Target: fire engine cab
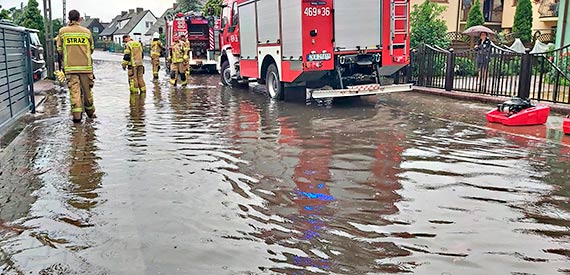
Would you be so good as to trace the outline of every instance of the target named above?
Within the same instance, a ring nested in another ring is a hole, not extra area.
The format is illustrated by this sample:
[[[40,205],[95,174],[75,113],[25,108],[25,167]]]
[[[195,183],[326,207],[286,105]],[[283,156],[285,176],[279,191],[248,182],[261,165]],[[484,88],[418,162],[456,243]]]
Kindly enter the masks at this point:
[[[281,99],[291,93],[308,92],[307,96],[314,98],[327,98],[368,95],[411,90],[411,85],[381,85],[383,77],[391,76],[409,64],[409,15],[410,7],[409,0],[224,0],[221,23],[221,55],[218,63],[222,84],[233,85],[255,79],[262,84],[266,84],[269,95],[273,98]]]
[[[216,72],[216,52],[219,52],[219,42],[217,38],[219,35],[219,26],[217,29],[215,25],[219,25],[219,19],[211,18],[210,19],[202,15],[198,15],[191,13],[186,14],[178,13],[173,19],[167,21],[166,44],[166,48],[170,49],[174,41],[182,36],[187,36],[190,43],[191,51],[189,57],[189,63],[191,71],[199,71]],[[168,54],[171,54],[168,49]],[[168,70],[171,67],[167,66]]]

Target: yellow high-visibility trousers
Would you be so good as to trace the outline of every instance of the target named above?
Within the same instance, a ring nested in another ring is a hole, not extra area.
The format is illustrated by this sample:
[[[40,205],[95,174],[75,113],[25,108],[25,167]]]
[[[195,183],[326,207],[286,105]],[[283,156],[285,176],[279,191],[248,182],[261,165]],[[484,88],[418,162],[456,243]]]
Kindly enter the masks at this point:
[[[152,56],[151,59],[152,64],[153,68],[153,76],[155,79],[158,78],[160,67],[160,56]]]
[[[81,120],[82,112],[85,111],[88,116],[91,117],[94,115],[95,110],[92,91],[92,88],[94,84],[93,75],[92,73],[69,73],[66,75],[68,82],[68,86],[70,91],[71,111],[73,115],[73,120]]]
[[[129,88],[131,93],[138,93],[140,90],[141,94],[146,92],[146,85],[144,81],[144,73],[145,71],[144,66],[129,66],[128,70]]]

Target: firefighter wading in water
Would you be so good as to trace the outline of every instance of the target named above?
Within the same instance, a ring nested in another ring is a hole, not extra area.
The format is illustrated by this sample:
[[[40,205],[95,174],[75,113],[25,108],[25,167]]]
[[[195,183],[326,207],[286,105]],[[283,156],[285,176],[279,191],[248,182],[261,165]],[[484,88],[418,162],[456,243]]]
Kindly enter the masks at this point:
[[[163,46],[161,41],[160,40],[160,36],[156,31],[153,35],[153,40],[151,44],[151,57],[153,69],[153,75],[154,79],[158,79],[158,76],[160,68],[160,56],[163,49]]]
[[[177,79],[179,76],[181,81],[182,86],[187,86],[186,69],[186,61],[188,60],[188,56],[184,50],[185,44],[181,41],[174,37],[174,42],[170,50],[170,54],[169,58],[171,59],[171,75],[170,84],[176,87]]]
[[[63,58],[63,67],[68,83],[70,94],[72,118],[74,122],[81,122],[84,110],[89,118],[95,118],[95,109],[93,100],[92,89],[94,82],[92,60],[91,56],[94,49],[94,45],[91,33],[88,29],[80,26],[80,13],[76,10],[71,10],[68,15],[69,25],[60,29],[57,41],[57,49],[59,53]]]
[[[123,41],[125,44],[124,55],[122,65],[123,70],[129,69],[128,70],[129,88],[132,95],[139,92],[146,93],[146,86],[144,80],[143,52],[142,43],[132,40],[129,35],[123,35]]]
[[[189,57],[191,48],[190,47],[190,43],[186,35],[182,35],[181,40],[180,38],[182,45],[183,43],[183,47],[184,55]],[[189,58],[186,58],[185,61],[186,77],[188,78],[190,74],[190,69]]]

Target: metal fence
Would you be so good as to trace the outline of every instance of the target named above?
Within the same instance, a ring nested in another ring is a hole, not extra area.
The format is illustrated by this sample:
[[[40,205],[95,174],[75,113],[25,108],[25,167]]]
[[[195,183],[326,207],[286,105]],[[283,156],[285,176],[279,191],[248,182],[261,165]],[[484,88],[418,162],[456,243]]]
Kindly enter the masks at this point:
[[[529,50],[524,53],[518,53],[511,50],[493,45],[488,51],[479,51],[472,49],[458,52],[425,45],[412,52],[411,65],[405,74],[406,80],[414,83],[418,86],[485,94],[496,96],[517,96],[536,100],[570,104],[570,45],[554,50],[531,54]]]
[[[0,24],[0,132],[4,131],[13,121],[23,114],[30,111],[34,112],[33,80],[32,71],[30,40],[29,32],[23,28]]]

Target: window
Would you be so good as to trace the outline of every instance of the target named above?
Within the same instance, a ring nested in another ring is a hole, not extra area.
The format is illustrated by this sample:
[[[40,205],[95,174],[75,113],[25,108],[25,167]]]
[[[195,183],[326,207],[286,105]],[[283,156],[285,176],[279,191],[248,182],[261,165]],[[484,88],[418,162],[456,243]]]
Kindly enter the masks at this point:
[[[99,33],[99,28],[97,27],[93,27],[93,32],[95,33]]]
[[[159,34],[163,34],[164,30],[163,31],[163,27],[159,27],[158,32]]]
[[[232,17],[232,27],[236,27],[238,25],[239,17],[239,11],[238,7],[237,2],[234,2],[232,9],[233,12]]]
[[[146,24],[146,28],[148,29],[152,27],[153,23],[152,21],[147,21]]]

